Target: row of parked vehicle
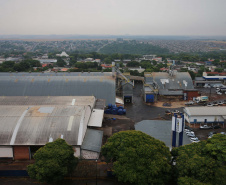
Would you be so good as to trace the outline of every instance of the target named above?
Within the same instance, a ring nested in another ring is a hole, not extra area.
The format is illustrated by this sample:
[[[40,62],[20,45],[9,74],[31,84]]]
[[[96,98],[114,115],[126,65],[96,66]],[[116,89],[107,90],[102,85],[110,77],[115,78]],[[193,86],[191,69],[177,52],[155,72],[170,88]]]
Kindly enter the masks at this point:
[[[223,93],[226,94],[226,86],[222,86],[224,87],[218,87],[216,88],[216,92],[218,95],[222,95]]]
[[[207,125],[200,126],[200,129],[220,129],[221,128],[220,125],[208,126],[209,125]]]
[[[226,100],[219,100],[221,101],[216,101],[208,103],[207,106],[211,107],[212,106],[225,105],[226,105]]]
[[[200,141],[198,138],[199,137],[196,137],[194,132],[190,127],[186,126],[185,127],[184,132],[185,132],[188,137],[189,137],[190,141],[194,143],[195,142],[196,143]]]

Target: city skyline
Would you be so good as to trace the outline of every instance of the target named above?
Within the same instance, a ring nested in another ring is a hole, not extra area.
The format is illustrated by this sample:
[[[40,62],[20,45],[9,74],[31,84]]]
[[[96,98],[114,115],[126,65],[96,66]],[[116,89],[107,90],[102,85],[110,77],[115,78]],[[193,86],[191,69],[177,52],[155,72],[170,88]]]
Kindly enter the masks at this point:
[[[94,1],[88,0],[41,0],[37,1],[31,0],[0,0],[0,35],[153,35],[204,36],[225,36],[226,24],[224,17],[226,17],[226,13],[224,9],[226,5],[226,0],[182,0],[157,0],[132,0],[134,1],[126,0],[98,0]]]

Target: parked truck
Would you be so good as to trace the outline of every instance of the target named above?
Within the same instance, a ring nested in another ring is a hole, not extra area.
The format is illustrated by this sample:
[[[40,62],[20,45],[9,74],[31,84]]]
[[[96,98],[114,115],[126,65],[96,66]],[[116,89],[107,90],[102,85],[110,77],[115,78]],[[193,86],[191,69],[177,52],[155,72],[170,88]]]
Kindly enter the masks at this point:
[[[195,98],[196,103],[204,103],[209,101],[209,100],[208,96],[200,96]]]

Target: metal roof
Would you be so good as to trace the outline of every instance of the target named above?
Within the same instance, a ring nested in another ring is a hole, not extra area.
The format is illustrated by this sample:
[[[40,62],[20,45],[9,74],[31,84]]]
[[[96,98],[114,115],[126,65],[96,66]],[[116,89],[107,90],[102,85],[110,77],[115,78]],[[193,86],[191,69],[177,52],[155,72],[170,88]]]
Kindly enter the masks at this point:
[[[97,127],[102,127],[102,125],[104,114],[104,110],[94,109],[92,110],[92,114],[89,121],[88,126]]]
[[[179,96],[183,95],[183,90],[171,91],[167,89],[160,89],[159,92],[160,95],[169,95],[167,96],[171,95],[175,95],[174,96],[176,95]]]
[[[115,81],[114,77],[110,76],[0,76],[0,96],[94,96],[98,99],[105,99],[107,104],[112,103],[110,104],[115,104]]]
[[[171,121],[153,120],[144,120],[135,124],[135,130],[138,130],[143,132],[165,143],[167,147],[172,148],[172,130],[171,132],[172,127],[172,123]],[[190,144],[191,142],[188,138],[186,134],[184,134],[183,137],[183,145]]]
[[[173,89],[171,90],[180,89],[194,89],[193,83],[189,73],[187,72],[174,72],[174,75],[172,76],[168,75],[170,74],[166,72],[154,72],[153,71],[152,76],[153,77],[147,78],[146,77],[147,81],[146,83],[152,82],[154,80],[158,85],[160,90],[161,89]]]
[[[101,150],[103,134],[103,131],[91,129],[87,129],[85,137],[81,146],[81,147],[83,150],[87,150],[91,151],[100,152]]]
[[[202,77],[206,80],[225,80],[226,78],[226,76],[204,76]]]
[[[195,77],[195,81],[204,81],[206,80],[202,77]]]
[[[0,105],[22,105],[20,106],[27,105],[71,105],[75,106],[82,105],[90,105],[92,109],[95,103],[95,97],[93,96],[0,96]],[[98,102],[102,100],[97,100]]]
[[[112,76],[112,72],[42,72],[44,73],[40,72],[0,72],[0,76]]]
[[[29,106],[4,106],[0,105],[0,145],[44,145],[52,139],[54,140],[61,137],[66,140],[68,144],[73,145],[80,145],[80,142],[82,142],[87,126],[89,117],[91,116],[90,106]]]
[[[220,107],[186,107],[184,108],[184,112],[185,112],[190,116],[226,116],[226,107],[222,106]]]

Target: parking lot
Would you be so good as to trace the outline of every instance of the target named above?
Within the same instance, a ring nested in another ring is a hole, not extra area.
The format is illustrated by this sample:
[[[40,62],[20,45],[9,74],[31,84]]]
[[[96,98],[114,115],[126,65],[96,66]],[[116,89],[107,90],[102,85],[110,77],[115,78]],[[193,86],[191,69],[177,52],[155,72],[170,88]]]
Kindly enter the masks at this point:
[[[144,103],[142,95],[142,83],[136,83],[134,88],[133,95],[133,104],[126,104],[125,107],[128,113],[125,115],[136,123],[143,120],[153,120],[158,119],[167,120],[171,120],[171,115],[167,116],[165,113],[166,110],[172,111],[176,109],[177,110],[181,112],[183,112],[183,108],[185,105],[185,101],[173,102],[166,103],[162,102],[157,102],[152,104],[148,104]],[[209,88],[199,88],[200,93],[201,91],[201,96],[209,96],[211,101],[209,102],[212,102],[226,99],[226,95],[225,94],[219,95],[216,94],[216,88],[211,88],[211,94]],[[206,140],[208,137],[209,132],[214,132],[218,133],[222,132],[226,132],[226,128],[214,129],[210,129],[204,130],[197,128],[192,128],[196,136],[201,140]],[[201,106],[197,104],[193,106]]]

